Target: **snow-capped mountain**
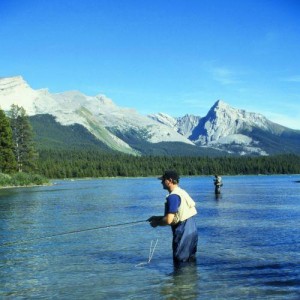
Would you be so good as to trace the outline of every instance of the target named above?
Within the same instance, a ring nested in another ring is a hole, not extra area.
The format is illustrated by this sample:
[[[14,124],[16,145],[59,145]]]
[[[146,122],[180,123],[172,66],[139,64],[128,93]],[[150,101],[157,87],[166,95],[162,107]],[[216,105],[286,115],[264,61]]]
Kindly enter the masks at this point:
[[[299,153],[300,149],[300,131],[292,130],[270,121],[261,114],[250,112],[240,109],[233,108],[219,99],[211,108],[206,116],[202,118],[190,115],[186,115],[182,118],[172,119],[164,114],[151,115],[151,118],[155,119],[162,123],[172,127],[178,132],[184,135],[196,145],[203,147],[209,147],[241,155],[253,154],[254,155],[268,155],[272,153],[281,153],[286,152]]]
[[[168,142],[180,142],[193,145],[191,141],[168,126],[159,123],[146,116],[141,115],[133,109],[119,107],[113,103],[113,101],[104,95],[98,95],[94,97],[87,96],[78,91],[71,91],[54,94],[49,93],[48,89],[33,90],[24,80],[21,76],[16,77],[6,78],[0,79],[0,107],[4,110],[9,110],[12,104],[16,104],[23,107],[29,116],[40,114],[50,114],[55,116],[57,122],[63,125],[80,124],[84,126],[100,140],[107,144],[113,149],[129,153],[136,153],[135,149],[121,139],[117,137],[116,132],[124,134],[129,130],[137,133],[144,139],[151,143]]]
[[[119,107],[110,99],[104,95],[88,96],[78,91],[71,91],[53,94],[46,89],[34,90],[26,83],[22,77],[18,77],[0,78],[0,108],[8,112],[13,103],[23,107],[29,116],[48,114],[54,116],[57,122],[63,125],[79,124],[83,126],[99,140],[112,149],[133,154],[144,153],[141,149],[143,145],[155,147],[162,143],[172,143],[172,150],[179,145],[182,152],[183,146],[187,149],[208,147],[228,152],[242,155],[246,154],[265,155],[286,152],[300,153],[300,131],[292,130],[271,122],[261,115],[234,108],[220,100],[215,103],[204,118],[198,116],[188,115],[179,118],[175,118],[165,113],[154,114],[147,116],[142,115],[133,109]]]
[[[240,154],[246,154],[251,152],[263,155],[267,155],[267,152],[260,148],[259,141],[254,140],[249,133],[254,128],[259,128],[267,132],[272,127],[271,122],[261,115],[256,113],[248,112],[238,109],[234,109],[224,102],[219,100],[213,106],[205,117],[201,119],[197,126],[193,130],[192,134],[189,138],[197,144],[210,146],[220,148],[224,148],[224,146],[237,145],[243,146],[243,149]]]
[[[211,147],[215,147],[219,149],[225,149],[229,152],[237,153],[241,155],[248,154],[268,155],[271,152],[286,152],[279,143],[286,141],[290,152],[293,152],[290,147],[300,150],[300,131],[292,130],[278,124],[273,123],[261,114],[250,112],[240,109],[233,108],[224,102],[219,100],[213,106],[205,117],[201,119],[189,138],[196,144],[201,145],[206,145]],[[270,151],[273,142],[273,146],[279,149]],[[287,136],[293,137],[290,141],[285,140]]]

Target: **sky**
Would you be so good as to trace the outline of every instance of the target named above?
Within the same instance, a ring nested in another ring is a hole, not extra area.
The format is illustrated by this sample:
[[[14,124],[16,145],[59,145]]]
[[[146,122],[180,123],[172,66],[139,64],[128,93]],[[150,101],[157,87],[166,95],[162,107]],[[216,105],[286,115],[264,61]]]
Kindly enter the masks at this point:
[[[287,127],[300,130],[300,0],[107,0],[0,0],[0,77],[22,76],[27,83],[34,89],[48,88],[52,94],[72,90],[78,90],[87,95],[92,96],[103,94],[112,99],[118,106],[136,109],[140,114],[151,114],[161,112],[177,117],[191,114],[204,117],[217,100],[222,100],[232,107],[262,114],[270,120]]]

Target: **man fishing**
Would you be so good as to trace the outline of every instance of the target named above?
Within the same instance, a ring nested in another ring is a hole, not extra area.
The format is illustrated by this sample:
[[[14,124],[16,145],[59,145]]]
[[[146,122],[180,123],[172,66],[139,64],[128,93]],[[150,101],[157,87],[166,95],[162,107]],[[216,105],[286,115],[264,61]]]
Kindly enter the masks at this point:
[[[168,190],[169,193],[166,198],[165,209],[164,216],[153,216],[148,219],[152,227],[171,225],[173,236],[172,248],[173,250],[173,259],[175,263],[195,261],[195,257],[197,249],[198,236],[196,223],[194,217],[197,213],[195,206],[195,203],[186,191],[182,189],[178,186],[179,182],[179,176],[176,171],[165,171],[163,175],[160,179],[164,189]]]
[[[215,194],[217,195],[221,193],[221,188],[223,185],[221,176],[217,175],[216,174],[214,180],[215,190]]]

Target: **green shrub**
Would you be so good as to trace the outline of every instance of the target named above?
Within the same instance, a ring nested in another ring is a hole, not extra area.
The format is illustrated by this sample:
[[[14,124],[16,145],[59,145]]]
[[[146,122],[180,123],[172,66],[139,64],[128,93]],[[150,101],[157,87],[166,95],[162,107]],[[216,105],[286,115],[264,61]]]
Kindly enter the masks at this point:
[[[11,178],[10,176],[6,174],[0,173],[0,186],[6,186],[10,184]]]
[[[30,180],[32,184],[37,185],[41,185],[49,183],[49,180],[45,177],[38,174],[30,174]]]
[[[39,185],[48,184],[49,180],[43,176],[36,174],[31,174],[20,172],[12,175],[11,176],[6,174],[0,173],[0,186],[24,186]]]
[[[13,174],[11,180],[11,185],[16,186],[25,186],[30,184],[31,183],[29,178],[28,174],[22,172],[18,172],[20,173]]]

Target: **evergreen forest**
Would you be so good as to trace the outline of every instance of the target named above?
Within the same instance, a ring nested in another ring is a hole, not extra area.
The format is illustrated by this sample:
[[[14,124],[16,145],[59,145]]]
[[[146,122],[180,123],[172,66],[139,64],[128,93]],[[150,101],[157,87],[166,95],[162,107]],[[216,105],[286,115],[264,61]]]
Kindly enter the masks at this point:
[[[237,175],[260,174],[300,174],[300,156],[295,154],[285,154],[273,156],[218,156],[214,153],[210,155],[186,155],[150,155],[134,156],[112,150],[97,140],[86,130],[75,125],[68,127],[56,124],[53,128],[53,121],[42,116],[40,122],[43,126],[36,126],[37,118],[31,123],[23,108],[13,105],[7,117],[0,108],[0,176],[0,186],[1,180],[5,183],[9,182],[9,176],[16,174],[15,178],[21,179],[26,183],[34,178],[43,181],[33,173],[50,179],[104,177],[144,177],[161,175],[166,169],[176,169],[181,176],[206,175]],[[32,124],[41,131],[43,139],[34,140],[34,136],[38,132],[32,130]],[[32,174],[30,179],[24,177],[25,173]]]
[[[296,155],[284,155],[260,157],[186,157],[182,156],[178,157],[162,156],[135,156],[123,154],[108,154],[103,152],[92,150],[81,151],[79,150],[41,150],[38,164],[39,170],[43,175],[49,178],[73,178],[96,177],[116,177],[120,176],[129,177],[139,177],[156,176],[162,174],[164,170],[170,169],[174,169],[182,175],[209,175],[218,174],[222,175],[273,174],[300,174],[300,157]]]

